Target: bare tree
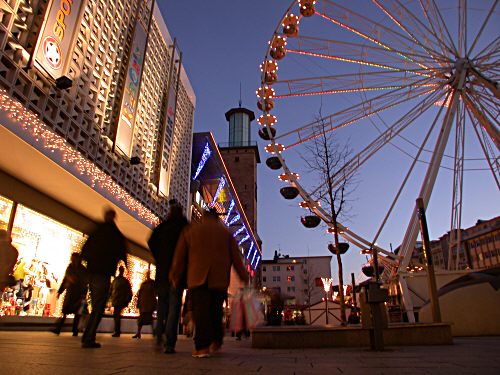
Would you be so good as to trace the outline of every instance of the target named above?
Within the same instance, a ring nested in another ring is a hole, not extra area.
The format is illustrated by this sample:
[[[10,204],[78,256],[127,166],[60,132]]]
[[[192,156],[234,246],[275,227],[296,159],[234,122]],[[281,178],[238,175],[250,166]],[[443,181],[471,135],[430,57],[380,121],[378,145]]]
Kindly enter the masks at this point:
[[[339,240],[338,219],[341,218],[347,219],[349,215],[349,197],[356,187],[356,175],[348,175],[345,171],[345,166],[352,154],[352,150],[347,143],[341,145],[335,138],[332,132],[325,132],[325,124],[320,112],[320,116],[317,120],[317,132],[318,136],[306,146],[306,153],[301,156],[309,169],[310,173],[314,174],[316,178],[317,184],[312,190],[312,195],[314,199],[319,201],[324,210],[328,213],[331,218],[331,223],[328,223],[333,229],[335,253],[338,266],[339,297],[341,320],[342,324],[346,324],[346,315],[345,300],[343,286],[343,269],[341,255],[339,249]]]

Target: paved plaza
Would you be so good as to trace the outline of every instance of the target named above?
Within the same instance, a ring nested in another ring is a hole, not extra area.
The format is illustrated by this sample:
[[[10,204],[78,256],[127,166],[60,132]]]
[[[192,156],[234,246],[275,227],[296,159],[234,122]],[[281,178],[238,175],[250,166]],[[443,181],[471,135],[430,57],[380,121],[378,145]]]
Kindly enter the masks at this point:
[[[348,348],[273,350],[252,349],[250,340],[237,341],[232,337],[227,337],[222,352],[207,359],[191,358],[192,340],[181,336],[177,345],[178,354],[167,355],[157,348],[151,335],[146,335],[140,340],[133,340],[130,335],[124,335],[120,338],[113,338],[108,334],[98,334],[98,341],[104,345],[99,349],[81,349],[79,338],[74,338],[68,333],[63,333],[59,337],[47,332],[0,332],[0,375],[29,375],[128,374],[226,374],[237,375],[254,373],[259,374],[431,374],[447,375],[464,374],[500,374],[500,337],[457,338],[454,345],[448,346],[392,347],[382,352],[373,352],[366,349]]]

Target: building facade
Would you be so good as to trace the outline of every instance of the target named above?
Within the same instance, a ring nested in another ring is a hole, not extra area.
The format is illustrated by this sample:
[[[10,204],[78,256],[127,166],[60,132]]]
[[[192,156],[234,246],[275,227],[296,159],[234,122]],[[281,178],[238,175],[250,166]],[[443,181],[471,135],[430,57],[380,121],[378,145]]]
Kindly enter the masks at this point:
[[[471,269],[476,270],[496,267],[500,266],[500,215],[494,218],[486,220],[478,220],[474,226],[461,230],[461,242],[462,244],[458,250],[459,254],[458,260],[458,264],[448,264],[451,255],[451,259],[456,261],[457,247],[449,247],[450,236],[449,232],[444,235],[437,240],[431,242],[431,249],[434,262],[436,267],[444,269]]]
[[[285,305],[310,305],[318,302],[326,296],[322,284],[316,281],[321,278],[331,278],[331,264],[332,256],[291,257],[287,256],[281,256],[276,252],[273,260],[263,260],[261,270],[261,288],[279,293],[284,301]]]
[[[1,314],[57,315],[59,306],[54,296],[71,253],[79,250],[92,226],[102,218],[103,207],[113,207],[117,212],[117,224],[127,238],[133,266],[129,277],[136,289],[153,260],[146,246],[150,231],[166,213],[168,199],[176,198],[187,209],[190,202],[190,172],[193,123],[196,99],[182,62],[182,55],[169,33],[158,7],[150,0],[72,0],[53,1],[0,0],[0,166],[0,228],[9,231],[20,254],[17,270],[22,277],[15,293],[3,294]],[[31,289],[29,300],[23,291]]]

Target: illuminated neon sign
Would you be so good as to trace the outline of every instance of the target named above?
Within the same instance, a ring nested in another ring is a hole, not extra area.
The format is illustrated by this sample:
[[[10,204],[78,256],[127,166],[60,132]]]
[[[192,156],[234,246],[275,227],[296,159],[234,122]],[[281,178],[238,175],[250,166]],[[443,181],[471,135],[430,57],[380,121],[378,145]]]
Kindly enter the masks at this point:
[[[221,193],[222,189],[225,187],[226,181],[223,175],[222,177],[221,175],[218,187],[212,201],[210,205],[212,207],[216,202],[218,198]]]

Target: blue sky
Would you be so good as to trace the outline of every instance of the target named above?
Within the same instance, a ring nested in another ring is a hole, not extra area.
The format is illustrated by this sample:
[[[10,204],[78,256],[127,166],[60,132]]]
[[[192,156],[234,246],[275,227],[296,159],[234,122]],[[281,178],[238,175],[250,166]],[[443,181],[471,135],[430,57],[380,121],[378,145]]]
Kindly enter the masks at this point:
[[[183,62],[197,97],[197,106],[195,116],[195,131],[211,131],[219,143],[228,142],[228,129],[224,114],[229,109],[238,105],[241,82],[243,106],[252,110],[259,116],[255,93],[260,84],[259,64],[264,60],[268,42],[291,1],[287,0],[181,1],[175,0],[158,0],[170,34],[176,38],[183,53]],[[298,201],[285,201],[278,192],[282,184],[277,178],[277,173],[268,169],[264,163],[267,156],[263,149],[265,143],[257,136],[258,124],[254,122],[253,139],[259,143],[262,162],[258,172],[258,232],[263,241],[264,258],[269,260],[276,249],[291,256],[328,255],[327,244],[331,239],[322,228],[306,229],[300,223],[300,217],[306,212],[298,207]],[[384,153],[378,154],[359,178],[360,183],[353,195],[355,201],[348,226],[360,233],[373,237],[390,203],[409,164],[409,158],[395,148],[390,146]],[[500,214],[499,193],[490,175],[484,171],[466,171],[463,227],[472,226],[478,218],[487,219]],[[344,95],[319,101],[318,97],[279,104],[279,129],[291,129],[315,118],[321,105],[346,106],[358,100],[355,96]],[[419,189],[425,163],[419,163],[414,179],[396,207],[396,211],[377,242],[385,248],[396,247],[400,244]],[[436,184],[428,211],[431,238],[437,238],[449,230],[451,197],[450,186],[452,171],[443,170]],[[349,143],[358,150],[377,134],[371,123],[364,128],[353,128],[338,133],[338,140]],[[280,64],[280,71],[292,77],[299,77],[309,70],[303,59],[286,57]],[[345,279],[352,271],[361,279],[360,267],[366,260],[353,246],[344,258]],[[318,25],[316,20],[306,19],[301,27],[324,34],[331,33],[330,38],[337,38],[337,31],[327,25]],[[310,176],[304,175],[304,166],[296,156],[290,157],[291,166],[302,175],[304,186],[310,186],[315,181],[306,181]],[[340,71],[344,67],[338,62],[328,61],[326,66],[316,66],[317,70]],[[424,133],[417,127],[405,134],[415,140],[422,139]],[[404,107],[375,120],[380,125],[405,109]],[[476,146],[467,144],[473,157],[481,157]],[[426,124],[432,121],[434,111],[419,119]],[[397,145],[411,152],[413,147],[402,140]],[[424,159],[429,160],[429,153],[424,153]],[[336,266],[332,262],[332,272],[336,272]],[[432,139],[428,148],[434,145]]]

